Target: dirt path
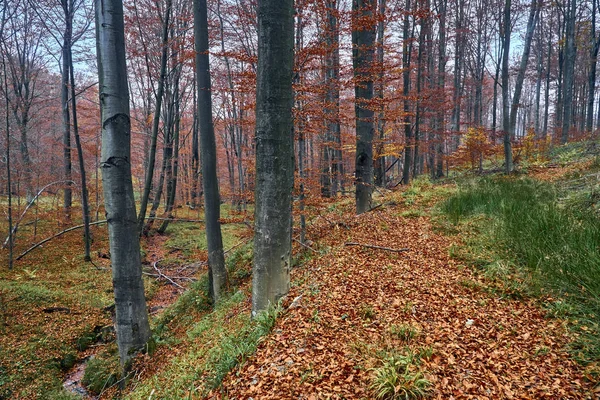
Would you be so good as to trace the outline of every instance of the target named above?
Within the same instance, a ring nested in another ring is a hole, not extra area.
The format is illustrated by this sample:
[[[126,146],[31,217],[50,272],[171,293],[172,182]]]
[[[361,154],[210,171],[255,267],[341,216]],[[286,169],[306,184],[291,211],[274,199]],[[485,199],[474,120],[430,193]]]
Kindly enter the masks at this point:
[[[293,272],[290,299],[301,296],[298,307],[287,310],[257,352],[241,369],[228,376],[218,397],[232,399],[357,399],[374,397],[369,388],[373,367],[378,365],[378,355],[395,350],[431,351],[431,356],[420,365],[425,375],[433,384],[432,399],[588,399],[595,398],[579,367],[569,359],[564,347],[570,338],[562,320],[545,318],[545,312],[531,300],[513,300],[487,289],[488,285],[466,268],[450,258],[447,254],[453,239],[434,232],[427,217],[402,218],[400,208],[388,208],[362,215],[343,218],[335,223],[323,220],[310,232],[320,247],[329,246],[328,254],[315,257]],[[410,247],[410,252],[398,253],[355,246],[343,246],[346,241],[396,248]],[[420,332],[410,340],[401,339],[393,327],[411,325]]]

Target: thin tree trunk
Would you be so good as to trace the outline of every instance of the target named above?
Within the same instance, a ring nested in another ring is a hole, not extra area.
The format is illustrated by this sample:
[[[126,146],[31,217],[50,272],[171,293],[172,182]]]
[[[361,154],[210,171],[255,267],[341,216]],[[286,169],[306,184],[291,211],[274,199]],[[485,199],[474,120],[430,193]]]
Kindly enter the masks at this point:
[[[7,186],[7,194],[8,240],[8,248],[9,252],[8,263],[8,269],[12,271],[13,265],[13,250],[14,246],[13,237],[12,202],[11,162],[10,153],[10,128],[9,109],[8,88],[8,84],[6,66],[6,61],[4,58],[4,54],[2,51],[2,58],[4,82],[5,104],[5,130],[6,150],[5,154],[6,158]],[[2,18],[2,29],[5,17],[6,9],[4,9]],[[0,41],[3,37],[3,29],[0,30]]]
[[[377,94],[380,103],[379,108],[378,123],[377,127],[378,133],[378,140],[376,148],[376,154],[374,163],[375,175],[375,184],[381,187],[385,187],[385,170],[386,170],[384,153],[385,149],[385,114],[384,91],[385,87],[384,78],[384,43],[385,29],[386,0],[379,0],[379,4],[378,9],[379,19],[377,27],[377,57],[378,71]]]
[[[565,41],[564,76],[563,82],[564,90],[563,88],[564,95],[563,112],[561,138],[561,143],[566,144],[569,138],[569,131],[571,127],[573,119],[572,110],[573,112],[573,90],[575,61],[576,57],[575,44],[575,34],[576,4],[576,0],[568,0],[567,7]]]
[[[516,131],[517,114],[519,109],[523,84],[528,63],[533,36],[539,15],[540,7],[537,0],[533,0],[531,4],[522,56],[521,59],[519,68],[515,83],[515,88],[510,111],[509,130],[511,139],[515,137]]]
[[[409,113],[411,102],[409,98],[410,88],[410,62],[411,58],[410,53],[411,47],[408,42],[413,38],[409,38],[410,18],[410,0],[407,0],[403,26],[403,56],[402,60],[403,76],[403,104],[404,118],[405,144],[403,166],[403,175],[402,182],[407,186],[410,182],[410,168],[412,164],[412,159],[413,145],[412,138],[411,121]]]
[[[292,129],[293,125],[292,109],[293,103],[292,81],[294,60],[293,54],[294,44],[294,9],[292,0],[263,0],[258,3],[258,54],[256,112],[256,164],[254,257],[252,294],[252,316],[277,303],[289,290],[290,281],[292,222],[292,196],[294,173],[294,159]]]
[[[138,217],[138,229],[141,235],[144,229],[144,224],[149,196],[151,190],[154,173],[155,161],[161,111],[164,88],[164,84],[166,77],[167,60],[168,52],[169,21],[171,13],[172,4],[172,0],[167,0],[167,7],[165,13],[165,19],[162,34],[162,42],[161,65],[160,74],[156,96],[156,101],[153,121],[152,132],[148,164],[148,168],[145,177],[145,182],[140,204],[140,209]]]
[[[508,64],[510,47],[511,25],[510,21],[511,17],[511,0],[505,0],[505,6],[503,16],[503,28],[501,32],[503,36],[502,67],[502,94],[503,116],[503,137],[505,165],[505,171],[508,175],[512,172],[513,168],[512,147],[510,128],[509,86],[509,62]]]
[[[438,131],[436,135],[435,151],[437,161],[435,169],[435,177],[439,178],[443,176],[443,165],[444,145],[443,147],[445,128],[445,89],[446,67],[446,18],[447,0],[441,0],[440,3],[438,12],[440,16],[439,29],[439,48],[437,85],[439,93],[440,101],[436,124]]]
[[[225,265],[220,220],[220,200],[217,173],[217,154],[213,123],[212,108],[211,81],[210,73],[207,5],[206,0],[194,0],[194,30],[196,54],[196,75],[198,95],[198,112],[201,147],[201,159],[203,178],[205,223],[208,252],[209,272],[209,286],[213,303],[218,303],[227,288],[228,282],[227,271]]]
[[[69,6],[70,0],[61,0],[61,5],[63,9],[65,20],[65,28],[63,33],[62,56],[61,87],[61,100],[63,124],[63,157],[64,181],[72,181],[71,138],[71,124],[69,108],[69,74],[70,64],[69,60],[71,51],[72,31],[72,17],[71,10]],[[72,195],[71,183],[65,185],[63,196],[63,204],[64,214],[67,221],[71,219]]]
[[[145,299],[141,265],[139,236],[137,225],[131,173],[130,130],[131,126],[125,55],[125,43],[123,17],[123,5],[121,0],[95,0],[100,99],[102,116],[102,159],[101,163],[106,213],[108,223],[116,317],[115,324],[120,359],[123,369],[127,368],[133,352],[144,347],[151,336]]]
[[[592,0],[592,9],[591,36],[592,46],[590,50],[590,69],[588,81],[588,97],[587,102],[586,129],[587,133],[592,133],[593,129],[593,114],[594,110],[595,88],[596,84],[597,64],[598,53],[600,49],[600,35],[596,38],[596,22],[597,0]]]
[[[84,261],[91,261],[91,243],[90,222],[89,199],[84,158],[78,127],[78,121],[76,103],[76,97],[74,72],[72,56],[72,52],[69,50],[69,66],[71,86],[71,102],[73,122],[73,131],[75,139],[79,165],[80,173],[82,212],[82,217],[84,228]]]

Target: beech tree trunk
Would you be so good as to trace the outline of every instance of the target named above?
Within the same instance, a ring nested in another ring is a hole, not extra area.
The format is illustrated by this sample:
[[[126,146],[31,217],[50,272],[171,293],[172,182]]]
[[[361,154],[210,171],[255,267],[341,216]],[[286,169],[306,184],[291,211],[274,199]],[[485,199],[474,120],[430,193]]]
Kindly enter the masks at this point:
[[[61,101],[63,124],[63,157],[64,179],[66,182],[63,195],[63,206],[65,218],[69,220],[71,216],[72,198],[72,190],[70,181],[72,180],[71,140],[71,125],[69,105],[69,76],[70,62],[69,62],[72,43],[72,15],[70,6],[71,2],[67,0],[61,0],[61,5],[64,13],[65,21],[65,26],[63,34],[62,53],[61,92]]]
[[[593,117],[595,93],[598,54],[600,49],[600,35],[596,38],[596,22],[597,0],[592,0],[591,25],[591,35],[590,64],[590,69],[588,77],[588,96],[587,103],[586,126],[586,131],[590,134],[593,130]]]
[[[503,128],[503,136],[505,167],[505,173],[510,174],[513,169],[512,147],[510,129],[509,85],[509,58],[510,44],[511,26],[510,22],[511,14],[511,0],[505,0],[505,4],[503,16],[503,24],[501,32],[502,38],[502,73],[501,77],[502,85]]]
[[[140,247],[131,174],[131,156],[130,151],[131,127],[127,78],[122,0],[95,0],[100,101],[102,117],[102,152],[101,165],[106,213],[108,224],[116,316],[115,325],[121,366],[126,369],[133,352],[144,347],[150,337],[150,330],[144,292],[140,255]]]
[[[563,112],[561,138],[561,143],[566,144],[569,138],[569,131],[572,125],[573,95],[573,90],[575,62],[576,55],[575,46],[575,34],[576,4],[576,0],[569,0],[567,4],[565,36],[565,48],[564,67],[563,90],[564,95],[563,108]]]
[[[194,30],[196,53],[196,75],[198,95],[198,116],[200,139],[201,161],[203,179],[205,224],[208,252],[209,276],[209,286],[212,299],[215,304],[219,301],[227,287],[227,271],[225,265],[220,219],[220,200],[217,173],[217,166],[216,147],[212,111],[211,80],[210,74],[207,5],[206,0],[194,0]]]
[[[292,79],[293,75],[294,24],[293,17],[294,11],[293,0],[260,0],[258,4],[258,54],[256,112],[256,170],[254,256],[252,298],[252,316],[266,309],[288,293],[290,284],[292,219],[292,195],[294,174],[293,127],[292,109],[293,103]]]
[[[370,72],[374,58],[374,47],[376,28],[374,14],[376,7],[376,0],[352,0],[354,16],[352,23],[353,60],[353,69],[355,80],[355,107],[356,129],[356,154],[355,165],[356,193],[356,213],[360,214],[371,209],[371,199],[373,187],[373,147],[372,143],[374,132],[374,113],[370,103],[373,98],[374,92],[373,79]]]
[[[172,6],[172,0],[167,0],[167,5],[165,19],[163,26],[162,37],[162,42],[161,65],[160,74],[156,96],[155,112],[154,113],[151,138],[150,149],[148,156],[148,166],[146,171],[144,188],[141,199],[140,209],[138,217],[138,230],[141,235],[144,230],[144,224],[148,202],[151,190],[154,173],[156,153],[158,135],[162,102],[164,90],[164,84],[166,77],[167,60],[168,50],[168,34],[169,22]],[[149,65],[146,66],[149,70]]]
[[[537,0],[531,2],[524,45],[518,72],[515,83],[515,90],[513,95],[510,113],[509,127],[510,139],[514,138],[516,134],[515,129],[516,129],[517,115],[519,109],[522,89],[529,58],[530,49],[534,31],[539,16],[540,8]],[[510,31],[508,31],[508,36],[510,36]],[[506,46],[504,51],[508,51]]]

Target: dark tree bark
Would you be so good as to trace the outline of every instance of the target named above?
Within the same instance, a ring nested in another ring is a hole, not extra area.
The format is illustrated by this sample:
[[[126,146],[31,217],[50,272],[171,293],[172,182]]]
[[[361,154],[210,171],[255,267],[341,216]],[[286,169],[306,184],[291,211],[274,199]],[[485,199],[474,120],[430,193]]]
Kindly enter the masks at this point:
[[[597,69],[597,63],[598,53],[600,49],[600,35],[596,36],[596,14],[598,10],[598,0],[592,0],[591,30],[590,67],[588,78],[588,96],[587,103],[586,126],[586,131],[591,133],[593,130],[593,120],[594,104]]]
[[[376,8],[376,0],[353,0],[352,40],[353,44],[353,71],[355,79],[355,108],[356,130],[356,151],[355,168],[356,190],[356,213],[360,214],[370,209],[373,186],[373,147],[372,143],[374,132],[374,113],[370,104],[374,94],[373,79],[370,72],[374,59],[374,46],[376,29],[374,15]]]
[[[128,92],[123,15],[123,5],[121,0],[95,0],[100,99],[102,116],[102,158],[101,163],[106,213],[108,223],[116,317],[115,325],[121,365],[126,368],[133,352],[144,347],[150,337],[150,330],[144,292],[140,255],[140,248],[131,173],[129,92]]]
[[[161,65],[160,74],[156,96],[156,101],[152,129],[150,149],[148,156],[148,166],[145,177],[145,182],[141,200],[140,209],[138,217],[138,230],[141,235],[144,230],[144,224],[148,202],[152,185],[154,174],[156,152],[161,110],[166,76],[168,48],[169,22],[172,6],[172,0],[167,0],[167,4],[166,8],[162,34],[162,42]],[[146,68],[149,70],[149,63]]]
[[[508,174],[512,172],[513,168],[512,147],[510,129],[509,85],[509,55],[510,47],[511,25],[510,21],[511,17],[511,0],[505,0],[505,3],[503,17],[503,23],[501,31],[502,39],[502,73],[501,77],[502,85],[503,128],[503,136],[505,167],[505,172]]]
[[[61,88],[61,101],[63,124],[63,158],[64,180],[70,182],[72,178],[71,141],[71,123],[69,105],[69,100],[70,62],[72,42],[72,31],[73,15],[72,10],[73,2],[69,0],[61,0],[61,4],[65,19],[65,25],[63,33],[62,53]],[[69,220],[71,216],[72,198],[72,192],[71,183],[66,183],[63,195],[63,208],[66,219]]]
[[[410,13],[411,7],[410,0],[407,0],[403,26],[403,48],[402,55],[403,81],[403,105],[404,117],[403,119],[405,135],[405,144],[403,166],[403,172],[402,183],[408,185],[411,179],[410,175],[412,162],[413,144],[411,121],[410,114],[409,115],[411,100],[409,99],[410,87],[410,74],[411,52],[412,46],[410,42],[413,36],[409,37],[410,23]]]
[[[565,48],[564,67],[563,90],[564,95],[561,140],[562,145],[568,142],[569,136],[569,131],[571,127],[573,118],[572,112],[573,110],[573,90],[575,63],[576,56],[575,45],[575,30],[576,8],[576,0],[569,0],[567,3],[567,10],[565,18],[566,27],[565,28]]]
[[[73,124],[73,130],[76,146],[80,171],[81,196],[82,208],[82,217],[84,228],[84,261],[91,261],[91,241],[90,224],[89,199],[84,158],[79,132],[76,102],[76,95],[72,52],[69,50],[69,65],[71,97],[71,101]]]
[[[374,161],[375,179],[375,185],[383,187],[386,185],[385,178],[386,166],[384,153],[385,145],[385,114],[384,91],[385,87],[384,76],[384,48],[385,26],[386,0],[379,0],[378,13],[377,36],[377,59],[378,71],[377,94],[379,105],[379,111],[377,128],[378,134],[375,159]]]
[[[516,134],[515,130],[516,128],[517,116],[520,104],[521,94],[526,71],[529,59],[529,55],[534,32],[539,17],[540,7],[537,0],[533,0],[531,4],[530,9],[527,26],[525,40],[523,47],[523,51],[515,83],[515,87],[510,112],[509,128],[510,138],[514,138]],[[509,48],[506,46],[505,51]]]
[[[209,286],[212,299],[215,304],[221,299],[227,287],[227,271],[225,265],[220,219],[220,200],[217,173],[217,166],[216,147],[212,111],[211,83],[209,59],[209,47],[208,28],[207,5],[206,0],[194,0],[194,30],[196,53],[196,75],[198,95],[198,117],[200,137],[201,161],[203,178],[205,223],[208,252],[209,274]]]
[[[252,300],[252,312],[253,316],[273,305],[289,292],[291,258],[292,212],[291,214],[294,171],[294,159],[292,130],[293,124],[292,112],[293,100],[292,77],[293,77],[294,19],[293,0],[260,0],[258,4],[258,56],[256,110],[256,169],[254,254]]]

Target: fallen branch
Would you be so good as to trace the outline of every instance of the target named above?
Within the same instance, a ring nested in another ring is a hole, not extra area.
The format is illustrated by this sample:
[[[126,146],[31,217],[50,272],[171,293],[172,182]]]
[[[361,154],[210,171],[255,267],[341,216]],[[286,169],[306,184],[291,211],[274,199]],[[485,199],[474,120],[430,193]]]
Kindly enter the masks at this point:
[[[41,194],[49,187],[56,184],[63,183],[68,183],[76,185],[76,182],[69,180],[62,180],[49,183],[40,189],[34,197],[30,200],[21,214],[19,218],[12,228],[12,235],[14,241],[14,236],[18,229],[20,223],[30,208],[36,201]],[[11,235],[8,235],[4,241],[2,248],[6,248],[10,239]]]
[[[86,225],[82,224],[75,226],[71,227],[59,232],[37,243],[26,250],[17,257],[16,260],[19,260],[33,250],[39,247],[53,239],[63,235],[64,234],[82,228]],[[100,220],[102,221],[97,221],[89,224],[90,226],[103,224],[107,222],[106,220]]]
[[[403,252],[410,251],[410,249],[408,248],[404,248],[396,249],[392,248],[373,245],[364,244],[353,242],[346,242],[345,245],[348,246],[359,246],[367,248],[377,249],[382,250],[394,252]]]
[[[301,245],[317,254],[318,254],[317,250],[316,250],[304,243],[303,243],[299,240],[295,238],[293,238],[293,240]]]
[[[177,283],[169,277],[163,273],[162,272],[157,266],[158,261],[156,261],[153,263],[153,267],[156,272],[157,270],[158,275],[163,278],[167,280],[172,284],[177,287],[182,288],[180,289],[185,289],[183,286]]]

